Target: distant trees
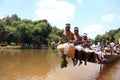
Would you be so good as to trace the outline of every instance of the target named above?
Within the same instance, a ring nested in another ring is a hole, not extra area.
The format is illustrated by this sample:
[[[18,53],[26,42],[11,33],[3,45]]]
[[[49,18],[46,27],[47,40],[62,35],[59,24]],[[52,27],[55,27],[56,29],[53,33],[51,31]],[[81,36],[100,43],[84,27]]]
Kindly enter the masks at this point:
[[[9,45],[11,42],[18,43],[29,43],[27,44],[33,43],[37,45],[37,46],[41,46],[43,44],[48,45],[52,45],[51,42],[57,43],[56,42],[59,40],[60,36],[63,31],[64,30],[61,30],[55,27],[52,27],[47,20],[39,20],[33,21],[26,19],[21,20],[21,18],[20,18],[15,14],[11,16],[7,16],[2,19],[0,19],[0,42],[4,42],[5,40]]]
[[[4,36],[6,32],[4,27],[1,23],[0,26],[0,41],[4,41]]]
[[[34,44],[38,46],[41,46],[43,44],[48,45],[52,45],[59,41],[60,37],[62,34],[63,30],[59,29],[55,26],[51,26],[48,21],[44,19],[45,20],[38,20],[34,21],[26,19],[22,19],[20,18],[15,14],[11,15],[13,16],[7,16],[1,19],[0,20],[0,43],[3,42],[7,42],[8,44],[15,43],[19,43],[26,44],[24,43],[30,44]],[[105,43],[105,39],[108,38],[109,38],[110,41],[115,41],[113,42],[118,43],[118,39],[120,38],[120,27],[119,29],[113,30],[111,30],[102,35],[97,35],[94,39],[102,43],[103,44]],[[92,40],[92,44],[94,41],[94,40]]]
[[[60,40],[60,36],[62,36],[63,30],[61,30],[57,28],[54,26],[53,28],[52,26],[51,32],[48,37],[49,41],[48,40],[49,44],[49,45],[53,45],[54,44]]]
[[[115,30],[109,30],[111,31],[104,33],[106,34],[101,35],[97,35],[95,38],[95,40],[96,40],[102,43],[103,44],[104,44],[106,39],[109,38],[110,41],[112,42],[112,41],[116,43],[118,43],[118,39],[120,38],[120,28]]]

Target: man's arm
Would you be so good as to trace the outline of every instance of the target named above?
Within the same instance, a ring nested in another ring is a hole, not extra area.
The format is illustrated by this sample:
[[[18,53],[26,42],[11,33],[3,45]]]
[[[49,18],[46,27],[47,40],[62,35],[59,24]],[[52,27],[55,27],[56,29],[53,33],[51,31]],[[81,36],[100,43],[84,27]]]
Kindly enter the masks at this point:
[[[74,38],[73,42],[75,43],[76,42],[80,44],[82,44],[82,36],[81,38],[80,36],[81,39],[78,39],[74,34]]]
[[[62,43],[62,42],[65,37],[63,33],[62,36],[60,40],[59,41],[55,46],[57,46]]]
[[[74,34],[74,38],[73,42],[76,42],[78,40],[76,36]]]

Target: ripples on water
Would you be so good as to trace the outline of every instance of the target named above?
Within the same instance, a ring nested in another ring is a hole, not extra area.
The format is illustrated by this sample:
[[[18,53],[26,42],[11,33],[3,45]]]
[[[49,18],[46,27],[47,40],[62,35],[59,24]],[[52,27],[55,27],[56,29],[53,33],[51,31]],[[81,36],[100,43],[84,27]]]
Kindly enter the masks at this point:
[[[26,49],[20,50],[12,50],[8,49],[10,50],[0,50],[0,80],[97,80],[105,80],[109,79],[106,77],[110,77],[112,74],[113,78],[108,80],[119,80],[120,78],[118,75],[120,72],[120,61],[116,62],[118,63],[112,64],[112,65],[115,65],[111,67],[111,65],[108,66],[103,66],[103,68],[100,75],[99,76],[100,65],[98,64],[90,63],[86,66],[82,64],[81,66],[75,65],[77,66],[73,66],[72,61],[69,59],[68,58],[69,64],[68,62],[68,67],[66,68],[61,69],[60,67],[60,63],[61,61],[59,56],[58,55],[56,50],[47,49],[40,50],[42,49],[32,49],[24,50]],[[113,73],[118,74],[114,76],[113,75]]]

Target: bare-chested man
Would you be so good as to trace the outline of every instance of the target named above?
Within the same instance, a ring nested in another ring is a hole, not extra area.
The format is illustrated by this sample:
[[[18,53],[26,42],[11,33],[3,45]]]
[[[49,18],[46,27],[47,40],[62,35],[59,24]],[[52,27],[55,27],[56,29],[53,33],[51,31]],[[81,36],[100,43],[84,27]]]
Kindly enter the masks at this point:
[[[109,38],[107,38],[105,42],[105,54],[112,54],[112,47],[111,49]]]
[[[76,27],[74,29],[74,39],[75,37],[74,41],[75,45],[80,44],[81,44],[82,40],[82,38],[79,34],[79,29],[80,28]],[[79,50],[79,49],[78,48],[78,50]]]
[[[87,65],[87,60],[89,56],[89,54],[93,52],[94,51],[90,50],[90,40],[87,35],[87,33],[84,33],[83,36],[83,41],[82,39],[83,44],[81,45],[83,45],[84,57],[85,65]]]
[[[74,38],[75,38],[73,42],[74,42],[75,50],[76,48],[75,53],[75,57],[71,60],[73,60],[74,67],[77,63],[79,59],[80,61],[79,65],[82,63],[81,58],[81,52],[83,49],[82,42],[82,38],[79,34],[79,29],[80,28],[76,27],[74,29]]]
[[[66,67],[67,67],[67,64],[66,55],[68,55],[70,49],[69,49],[71,45],[72,46],[74,46],[71,48],[72,49],[73,49],[73,50],[70,51],[72,52],[69,53],[75,53],[73,52],[72,51],[76,51],[74,50],[74,47],[75,46],[70,44],[72,41],[73,43],[74,38],[74,34],[70,31],[70,28],[71,26],[68,22],[65,27],[65,31],[64,31],[60,40],[56,45],[58,45],[57,48],[57,49],[59,53],[59,54],[63,60],[61,64],[61,68]],[[64,41],[62,40],[66,40],[66,43],[62,44],[60,44]],[[74,56],[73,55],[73,57],[74,57]]]

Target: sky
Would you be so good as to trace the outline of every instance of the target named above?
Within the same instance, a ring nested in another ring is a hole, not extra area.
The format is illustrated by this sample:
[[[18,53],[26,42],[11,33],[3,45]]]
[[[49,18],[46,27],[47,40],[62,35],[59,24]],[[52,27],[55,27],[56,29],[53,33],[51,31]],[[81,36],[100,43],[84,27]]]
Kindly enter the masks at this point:
[[[71,25],[71,31],[73,31],[74,27],[79,27],[79,32],[81,36],[83,33],[87,33],[90,38],[94,39],[97,34],[101,35],[110,30],[116,29],[120,28],[120,0],[0,0],[0,19],[8,15],[10,16],[13,14],[17,14],[21,19],[25,19],[38,20],[47,19],[49,23],[53,26],[55,26],[61,29],[64,29],[66,23],[70,23]]]

